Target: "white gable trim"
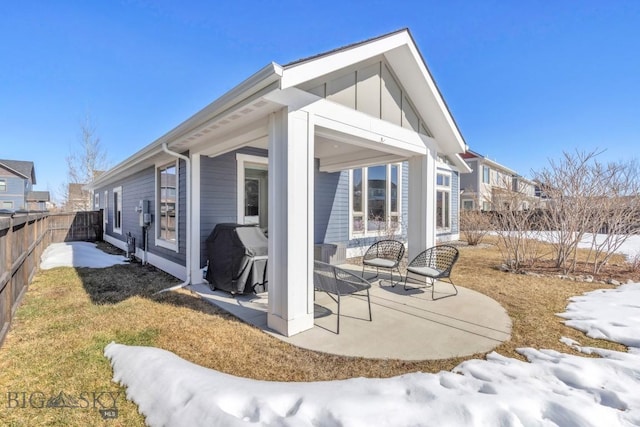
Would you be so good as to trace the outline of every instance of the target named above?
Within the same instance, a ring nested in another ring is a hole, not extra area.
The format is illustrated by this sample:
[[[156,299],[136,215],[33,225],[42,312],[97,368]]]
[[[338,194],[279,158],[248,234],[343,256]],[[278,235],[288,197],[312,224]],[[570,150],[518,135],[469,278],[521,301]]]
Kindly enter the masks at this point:
[[[351,66],[356,63],[364,61],[377,56],[382,55],[391,50],[408,43],[413,43],[407,31],[403,32],[395,33],[383,38],[377,39],[332,53],[297,64],[285,67],[282,73],[281,86],[282,89],[297,86],[305,82],[347,67]]]
[[[444,100],[409,32],[405,30],[368,42],[363,43],[299,63],[287,66],[282,70],[281,85],[282,89],[294,87],[327,74],[349,67],[357,63],[367,61],[373,57],[384,56],[402,85],[407,91],[418,113],[426,122],[430,130],[440,146],[440,150],[446,154],[453,154],[464,152],[466,145]]]

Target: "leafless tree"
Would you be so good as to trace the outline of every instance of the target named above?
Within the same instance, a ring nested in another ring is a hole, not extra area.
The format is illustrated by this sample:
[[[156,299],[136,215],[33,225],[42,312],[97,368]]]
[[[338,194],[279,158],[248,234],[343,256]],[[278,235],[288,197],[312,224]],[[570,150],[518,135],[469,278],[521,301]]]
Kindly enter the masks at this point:
[[[490,214],[482,212],[478,209],[468,209],[460,211],[460,230],[463,237],[466,241],[468,245],[473,246],[480,244],[484,238],[492,229]],[[475,203],[476,207],[479,204]]]
[[[70,152],[65,158],[67,166],[67,182],[63,184],[61,191],[66,210],[89,210],[92,206],[91,193],[81,187],[93,180],[97,174],[106,169],[108,165],[106,158],[106,153],[100,143],[100,139],[97,135],[96,128],[90,116],[86,115],[80,124],[80,132],[78,144],[72,148]]]
[[[536,174],[536,179],[542,183],[549,198],[547,204],[546,229],[551,231],[551,242],[554,248],[556,267],[560,268],[566,273],[575,271],[577,260],[577,250],[580,244],[590,243],[590,259],[594,260],[594,272],[598,272],[611,256],[628,238],[633,233],[638,233],[632,227],[638,216],[638,167],[636,162],[614,162],[606,164],[599,162],[596,157],[603,152],[596,151],[586,152],[577,151],[573,153],[564,153],[560,161],[551,160],[549,166]]]
[[[513,271],[519,271],[524,267],[530,267],[540,258],[542,245],[532,233],[532,225],[537,221],[538,213],[535,196],[523,182],[512,177],[504,177],[505,182],[498,186],[499,190],[492,195],[492,218],[494,229],[499,238],[498,246],[501,250],[504,261],[508,268]]]
[[[590,252],[587,261],[590,262],[593,254],[593,273],[599,273],[601,269],[629,238],[632,234],[638,234],[638,224],[640,209],[640,172],[637,162],[632,160],[627,162],[617,162],[604,165],[599,164],[593,165],[599,175],[602,195],[596,200],[594,219],[590,236]]]

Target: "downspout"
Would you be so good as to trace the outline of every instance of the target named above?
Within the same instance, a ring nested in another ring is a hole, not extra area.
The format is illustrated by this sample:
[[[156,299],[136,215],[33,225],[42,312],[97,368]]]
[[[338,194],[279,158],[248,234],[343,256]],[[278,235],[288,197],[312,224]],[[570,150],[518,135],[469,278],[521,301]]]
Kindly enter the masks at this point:
[[[189,157],[173,151],[169,150],[167,143],[165,141],[162,145],[163,151],[172,156],[185,161],[186,167],[186,215],[187,219],[186,228],[186,279],[183,283],[155,292],[157,294],[182,288],[191,284],[191,246],[190,242],[191,234],[191,174],[191,163]]]

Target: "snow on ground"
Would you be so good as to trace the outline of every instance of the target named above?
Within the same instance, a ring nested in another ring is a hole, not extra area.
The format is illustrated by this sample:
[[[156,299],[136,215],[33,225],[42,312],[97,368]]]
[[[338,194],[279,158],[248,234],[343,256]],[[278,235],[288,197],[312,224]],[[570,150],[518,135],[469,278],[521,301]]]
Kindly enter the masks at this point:
[[[118,264],[122,264],[126,263],[126,257],[118,255],[111,255],[104,252],[97,248],[96,244],[85,242],[70,242],[66,243],[54,243],[49,245],[42,254],[40,268],[43,269],[49,269],[57,267],[77,267],[106,268]]]
[[[597,359],[571,355],[551,350],[519,349],[529,362],[504,357],[492,351],[485,360],[474,359],[464,362],[450,372],[434,374],[414,373],[387,379],[371,379],[357,378],[339,381],[303,383],[264,382],[231,376],[190,363],[167,351],[155,348],[128,346],[112,343],[106,347],[105,354],[112,362],[115,381],[127,387],[127,398],[135,402],[150,426],[248,425],[301,426],[623,426],[640,426],[640,284],[629,284],[610,290],[592,292],[572,299],[563,315],[569,325],[596,336],[636,347],[627,353],[584,347],[565,337],[562,341],[583,353],[600,355]]]
[[[633,260],[635,257],[640,256],[640,235],[630,235],[616,252],[623,254],[629,259]],[[526,234],[528,238],[549,242],[554,241],[554,232],[550,231],[531,231]],[[578,247],[583,248],[591,248],[593,243],[593,234],[589,233],[586,233],[578,244]],[[607,236],[604,234],[596,234],[596,244],[601,245]],[[489,234],[497,235],[496,231]]]
[[[630,235],[625,241],[617,251],[615,251],[626,255],[630,259],[634,259],[635,257],[640,256],[640,235]],[[579,247],[586,248],[590,248],[592,244],[593,234],[586,234],[578,245]],[[606,235],[602,234],[598,234],[596,237],[596,244],[602,244]]]

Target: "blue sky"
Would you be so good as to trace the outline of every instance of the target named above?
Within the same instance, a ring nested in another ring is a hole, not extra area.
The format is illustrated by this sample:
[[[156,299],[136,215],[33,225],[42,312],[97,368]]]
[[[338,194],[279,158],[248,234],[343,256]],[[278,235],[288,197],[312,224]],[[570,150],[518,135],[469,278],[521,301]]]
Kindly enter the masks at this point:
[[[65,156],[78,145],[81,119],[89,113],[112,166],[158,138],[272,60],[281,64],[405,27],[409,27],[470,148],[528,176],[564,151],[606,149],[601,160],[620,160],[637,157],[640,141],[640,4],[636,1],[420,1],[215,1],[27,1],[3,3],[0,18],[0,158],[35,161],[38,189],[56,192],[66,176]]]

